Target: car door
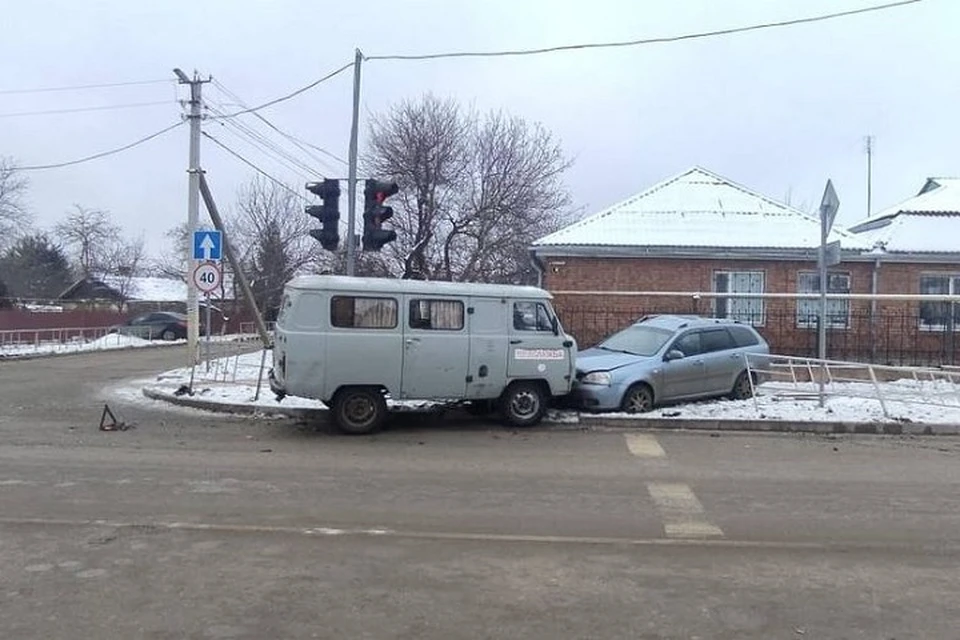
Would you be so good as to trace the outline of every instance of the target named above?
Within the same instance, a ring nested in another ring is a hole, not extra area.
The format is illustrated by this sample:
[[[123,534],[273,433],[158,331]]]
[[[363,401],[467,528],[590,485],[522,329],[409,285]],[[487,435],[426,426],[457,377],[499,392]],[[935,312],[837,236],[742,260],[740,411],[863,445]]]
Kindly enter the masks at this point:
[[[132,319],[122,332],[127,335],[148,339],[150,326],[149,321],[152,314],[146,314]]]
[[[737,376],[744,367],[743,358],[729,331],[724,327],[704,329],[701,333],[701,349],[706,369],[706,383],[704,391],[711,394],[723,394],[731,391]]]
[[[567,339],[556,332],[553,318],[547,305],[543,301],[529,300],[517,300],[512,302],[512,321],[509,328],[509,348],[507,374],[510,379],[538,379],[551,380],[569,375],[570,347],[563,346]]]
[[[507,376],[508,332],[507,322],[509,301],[502,298],[492,298],[474,297],[469,300],[468,319],[470,339],[470,351],[467,378],[466,399],[489,399],[498,397],[505,387]]]
[[[665,401],[694,396],[702,394],[706,381],[705,363],[701,351],[701,332],[697,330],[691,330],[676,338],[666,352],[679,351],[683,353],[683,358],[663,362],[662,375],[663,384],[660,400]]]
[[[465,393],[470,347],[469,333],[466,324],[466,308],[465,299],[456,297],[411,295],[404,296],[405,315],[403,360],[401,382],[401,397],[420,399],[462,399]]]

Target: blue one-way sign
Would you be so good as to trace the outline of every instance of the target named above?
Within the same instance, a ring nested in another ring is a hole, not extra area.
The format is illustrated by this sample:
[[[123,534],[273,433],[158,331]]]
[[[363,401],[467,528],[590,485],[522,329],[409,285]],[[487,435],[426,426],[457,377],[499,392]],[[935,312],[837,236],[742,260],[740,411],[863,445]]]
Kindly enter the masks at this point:
[[[222,258],[222,233],[218,230],[206,230],[202,231],[195,231],[193,237],[193,258],[196,260],[205,260],[220,261]]]

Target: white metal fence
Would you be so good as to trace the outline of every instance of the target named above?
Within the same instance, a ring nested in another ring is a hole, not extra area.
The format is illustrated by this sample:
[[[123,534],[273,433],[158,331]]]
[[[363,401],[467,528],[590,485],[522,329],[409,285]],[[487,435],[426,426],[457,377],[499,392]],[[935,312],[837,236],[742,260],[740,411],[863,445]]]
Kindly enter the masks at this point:
[[[792,356],[745,354],[746,366],[750,374],[755,405],[758,397],[769,396],[815,401],[832,397],[869,399],[877,401],[886,417],[891,417],[891,405],[895,403],[952,408],[960,408],[960,369],[950,368],[900,367]]]

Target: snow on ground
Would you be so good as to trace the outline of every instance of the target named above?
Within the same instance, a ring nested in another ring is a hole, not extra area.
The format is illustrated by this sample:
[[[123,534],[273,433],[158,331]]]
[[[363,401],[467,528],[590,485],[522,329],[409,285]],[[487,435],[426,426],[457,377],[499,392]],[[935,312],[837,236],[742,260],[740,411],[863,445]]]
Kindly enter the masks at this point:
[[[829,385],[824,409],[819,406],[815,385],[772,383],[760,385],[757,399],[738,401],[720,399],[659,408],[647,414],[598,413],[598,417],[633,419],[771,420],[817,422],[879,423],[895,421],[902,422],[960,425],[960,386],[942,382],[920,382],[911,379],[880,383],[890,417],[885,417],[874,387],[871,383],[837,382]],[[194,370],[194,397],[217,403],[253,405],[258,407],[323,408],[323,402],[288,395],[282,402],[277,402],[267,383],[266,375],[272,363],[272,355],[267,351],[263,369],[263,379],[259,398],[254,401],[263,350],[214,360],[208,373],[203,363]],[[149,387],[169,393],[190,380],[190,367],[161,373]],[[420,410],[436,406],[428,402],[392,402],[393,409]],[[549,422],[578,422],[575,412],[550,412]]]
[[[162,344],[182,344],[186,341],[177,341],[164,343],[152,342],[138,337],[115,334],[108,334],[97,339],[88,341],[78,340],[63,343],[55,342],[42,342],[38,344],[22,344],[0,345],[0,357],[6,357],[42,354],[54,354],[116,349],[147,347]]]
[[[67,342],[46,342],[23,344],[12,344],[0,345],[0,358],[40,355],[48,355],[131,348],[154,347],[177,345],[186,345],[186,340],[163,341],[159,340],[150,341],[139,337],[111,333],[93,340],[88,340],[77,338]],[[248,336],[243,336],[237,335],[211,336],[211,343],[236,341]],[[200,348],[202,352],[205,337],[200,338]]]

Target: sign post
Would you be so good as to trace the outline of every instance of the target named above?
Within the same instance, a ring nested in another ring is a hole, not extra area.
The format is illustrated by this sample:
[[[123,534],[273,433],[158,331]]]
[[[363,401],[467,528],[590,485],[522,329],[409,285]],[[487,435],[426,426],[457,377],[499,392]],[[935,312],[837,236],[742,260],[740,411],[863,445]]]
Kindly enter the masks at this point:
[[[219,287],[222,280],[221,263],[212,261],[200,262],[194,270],[192,280],[197,289],[204,293],[205,299],[205,322],[206,328],[205,351],[204,357],[206,361],[206,367],[208,372],[210,367],[210,338],[211,322],[210,295],[212,291]]]
[[[819,290],[820,296],[818,334],[818,357],[821,361],[821,369],[819,378],[819,407],[825,407],[826,350],[827,328],[827,299],[828,279],[827,274],[828,262],[832,265],[840,262],[839,242],[832,243],[828,246],[827,240],[839,207],[839,201],[831,180],[828,179],[820,206],[820,222],[821,232],[818,263],[819,269]]]

